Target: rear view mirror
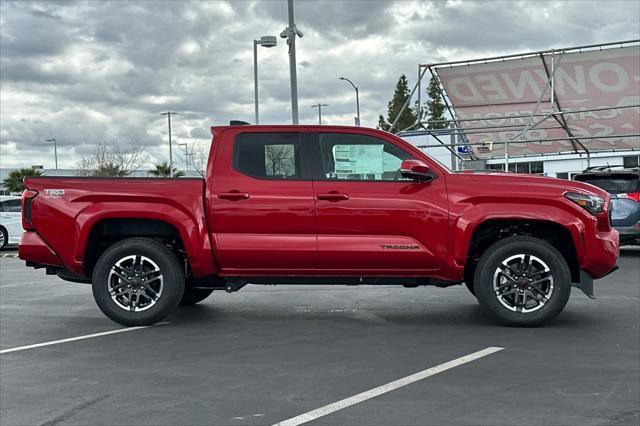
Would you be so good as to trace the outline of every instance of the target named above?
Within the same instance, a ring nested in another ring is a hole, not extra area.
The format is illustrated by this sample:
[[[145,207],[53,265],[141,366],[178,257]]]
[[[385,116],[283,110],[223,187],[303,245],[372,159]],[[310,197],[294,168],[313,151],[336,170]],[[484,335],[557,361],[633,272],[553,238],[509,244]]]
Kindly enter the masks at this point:
[[[401,167],[400,171],[402,177],[418,181],[425,182],[432,180],[434,176],[430,173],[430,169],[427,164],[420,160],[410,159],[412,160],[405,160],[401,163]]]

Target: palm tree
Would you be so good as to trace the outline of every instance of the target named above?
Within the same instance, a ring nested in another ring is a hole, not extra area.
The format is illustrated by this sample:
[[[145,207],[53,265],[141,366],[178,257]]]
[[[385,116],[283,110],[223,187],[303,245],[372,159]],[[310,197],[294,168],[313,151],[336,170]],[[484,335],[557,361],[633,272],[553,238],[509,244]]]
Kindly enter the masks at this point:
[[[24,191],[24,187],[23,180],[26,177],[31,177],[40,176],[44,173],[40,170],[29,168],[21,168],[23,169],[12,170],[8,175],[3,181],[3,185],[5,189],[10,192],[20,192]]]
[[[169,165],[167,161],[163,161],[165,162],[155,164],[155,169],[149,171],[150,174],[156,177],[167,178],[171,176]],[[184,172],[179,170],[175,167],[173,167],[173,177],[176,178],[182,177],[185,175]]]

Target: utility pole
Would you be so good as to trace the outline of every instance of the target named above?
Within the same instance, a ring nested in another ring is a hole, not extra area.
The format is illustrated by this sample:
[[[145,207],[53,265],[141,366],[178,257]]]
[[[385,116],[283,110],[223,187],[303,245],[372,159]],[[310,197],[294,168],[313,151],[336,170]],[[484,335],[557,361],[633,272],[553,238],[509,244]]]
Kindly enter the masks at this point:
[[[56,171],[58,169],[58,165],[57,148],[57,143],[56,138],[51,138],[44,141],[50,142],[54,142],[54,148],[55,166]]]
[[[357,113],[355,119],[355,124],[358,128],[360,125],[360,118],[359,97],[359,90],[357,86],[349,79],[344,77],[339,77],[340,80],[342,80],[346,81],[351,84],[355,91],[356,97],[356,111]]]
[[[168,119],[168,123],[169,145],[169,165],[170,177],[173,177],[173,171],[172,150],[172,142],[171,121],[171,115],[175,115],[178,113],[169,111],[165,113],[161,113],[162,116],[166,115]]]
[[[299,124],[298,104],[297,83],[296,57],[295,42],[296,36],[303,38],[303,33],[296,28],[294,18],[294,9],[293,0],[288,0],[288,26],[281,32],[280,37],[287,39],[287,43],[289,46],[289,56],[290,78],[291,96],[292,118],[292,124]]]
[[[321,125],[322,123],[322,107],[325,106],[330,106],[327,104],[323,104],[319,103],[311,106],[313,108],[318,108],[318,124]]]
[[[189,161],[188,144],[186,143],[180,143],[177,145],[182,146],[183,146],[185,151],[185,166],[187,171],[189,171]]]

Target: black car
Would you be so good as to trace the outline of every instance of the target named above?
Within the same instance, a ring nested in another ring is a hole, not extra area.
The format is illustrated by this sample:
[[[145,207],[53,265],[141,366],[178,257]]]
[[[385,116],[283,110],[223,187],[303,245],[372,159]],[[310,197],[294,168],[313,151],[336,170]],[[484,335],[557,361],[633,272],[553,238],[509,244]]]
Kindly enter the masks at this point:
[[[626,168],[622,166],[597,166],[588,168],[574,177],[575,180],[591,184],[600,188],[611,194],[611,220],[613,227],[619,231],[621,245],[640,245],[640,167]]]

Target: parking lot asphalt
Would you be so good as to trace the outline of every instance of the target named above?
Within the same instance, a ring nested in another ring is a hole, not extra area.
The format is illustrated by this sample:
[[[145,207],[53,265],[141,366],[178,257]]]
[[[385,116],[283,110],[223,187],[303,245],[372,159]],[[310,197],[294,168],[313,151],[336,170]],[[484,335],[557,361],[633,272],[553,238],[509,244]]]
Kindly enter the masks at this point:
[[[511,328],[495,325],[480,309],[474,297],[461,285],[445,289],[431,288],[312,286],[249,286],[235,294],[216,292],[200,305],[176,310],[168,319],[168,324],[59,344],[0,354],[0,421],[1,425],[271,425],[488,347],[505,349],[313,420],[308,425],[639,425],[640,417],[640,248],[624,249],[617,272],[595,283],[597,300],[590,300],[575,288],[566,309],[552,324],[541,328]],[[93,302],[90,286],[66,282],[25,267],[19,259],[0,258],[0,350],[123,328],[104,317]]]

